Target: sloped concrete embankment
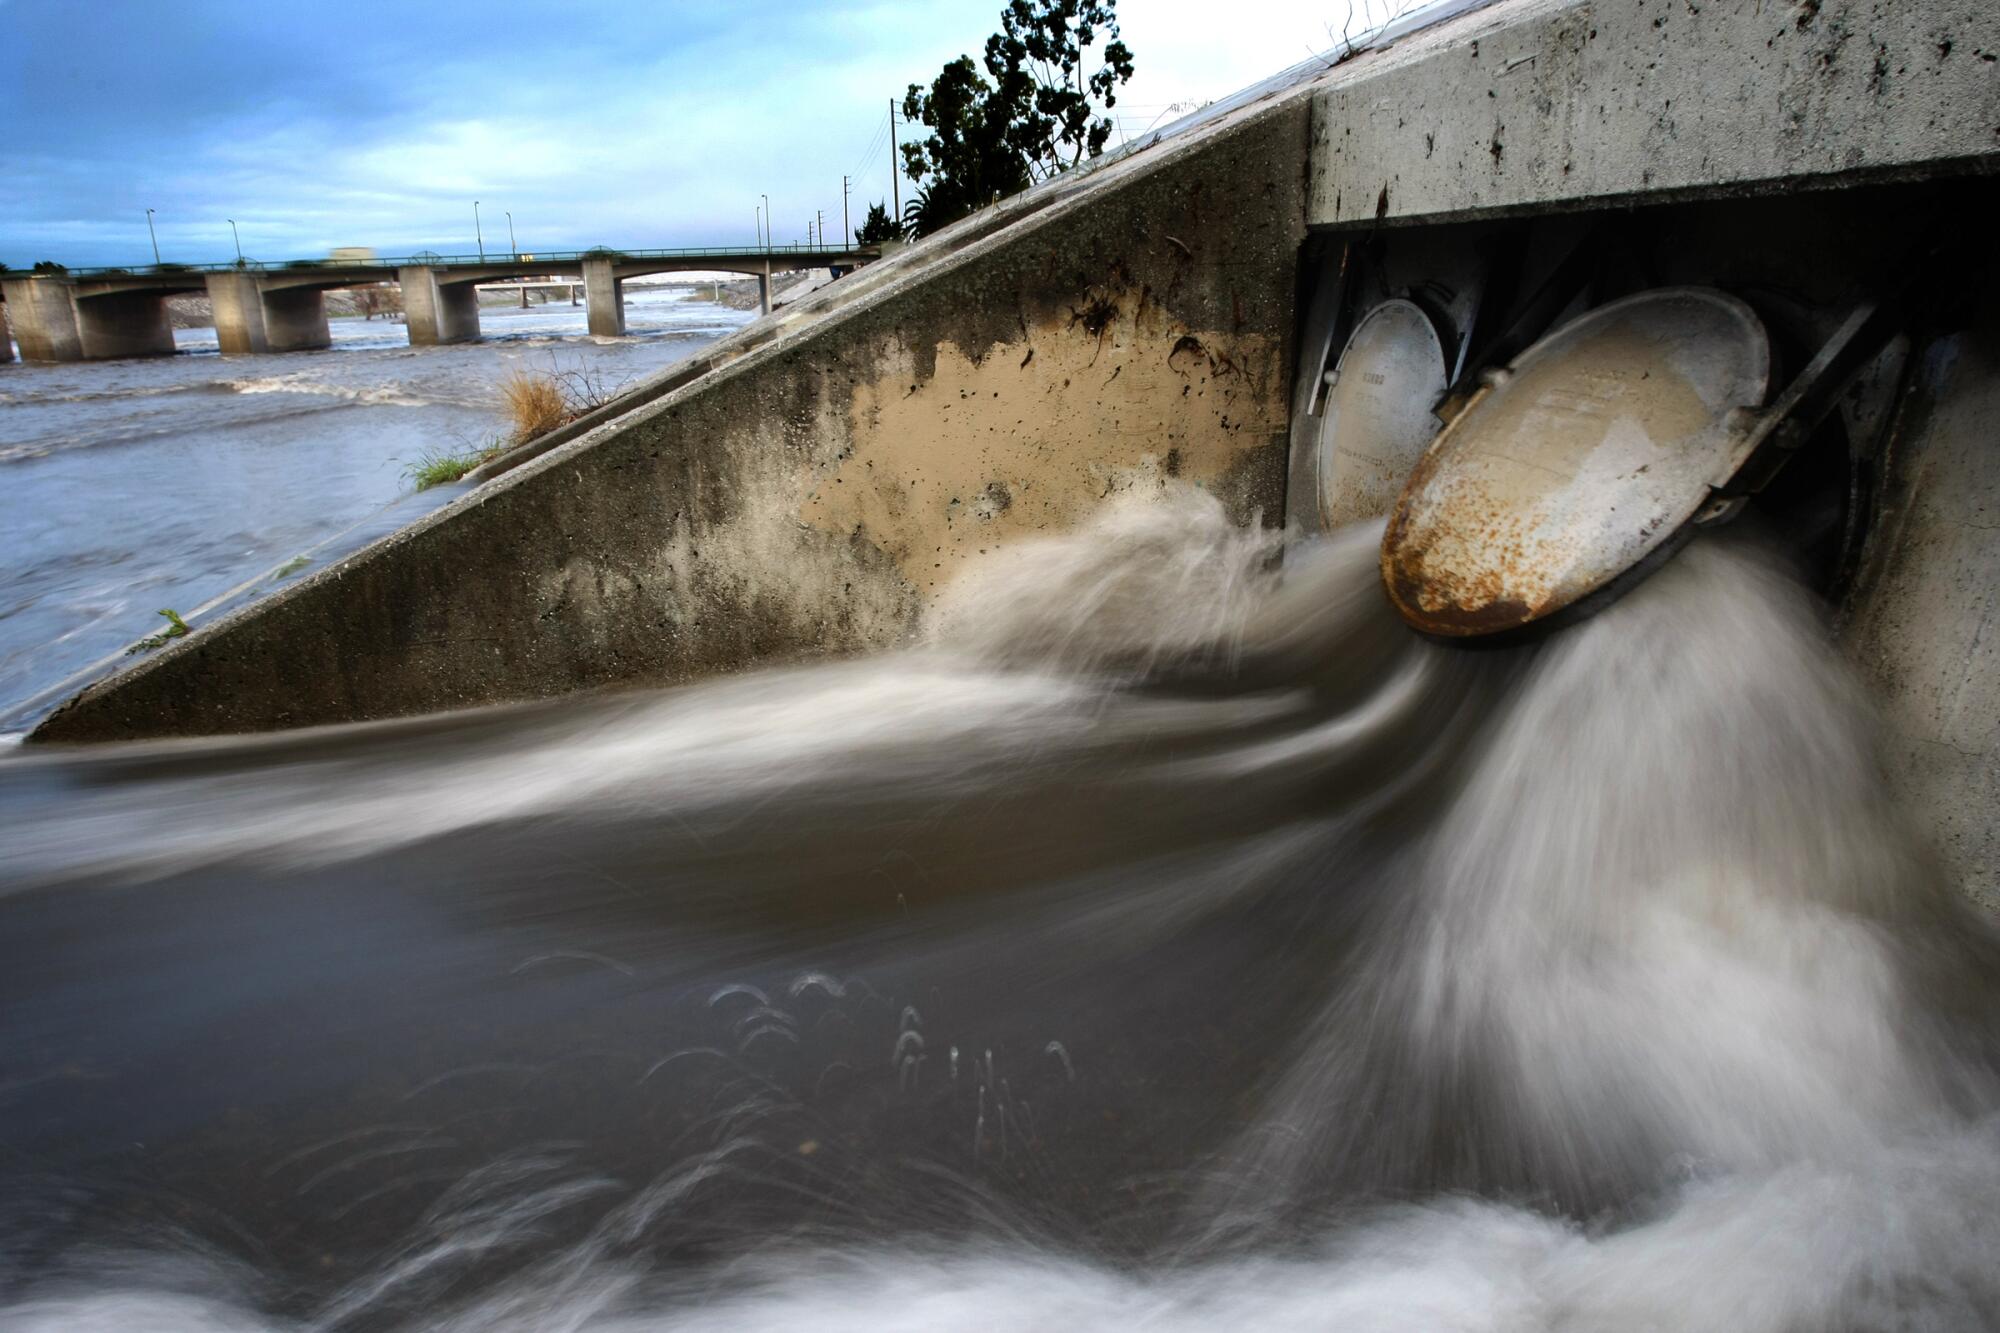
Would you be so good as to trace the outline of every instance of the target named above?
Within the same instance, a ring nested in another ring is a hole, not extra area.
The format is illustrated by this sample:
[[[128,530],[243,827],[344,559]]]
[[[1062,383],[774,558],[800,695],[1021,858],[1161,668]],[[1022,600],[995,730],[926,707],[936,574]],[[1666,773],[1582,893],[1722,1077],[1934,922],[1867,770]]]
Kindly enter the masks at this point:
[[[185,638],[74,699],[39,728],[35,739],[71,741],[248,731],[400,715],[621,684],[676,681],[785,657],[892,645],[908,634],[927,598],[958,570],[1024,535],[1072,525],[1111,492],[1176,476],[1211,488],[1240,521],[1281,517],[1297,254],[1303,231],[1308,104],[1296,96],[1188,137],[969,243],[949,239],[867,294],[480,487],[458,503],[271,599]]]

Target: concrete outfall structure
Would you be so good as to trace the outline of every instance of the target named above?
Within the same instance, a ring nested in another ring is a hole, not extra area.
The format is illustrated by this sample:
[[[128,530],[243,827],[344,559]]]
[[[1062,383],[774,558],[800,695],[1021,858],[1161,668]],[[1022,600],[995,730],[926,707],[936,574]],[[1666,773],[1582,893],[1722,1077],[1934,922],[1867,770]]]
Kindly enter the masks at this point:
[[[1811,352],[1918,224],[1982,225],[2000,201],[2000,10],[1966,0],[1735,7],[1504,0],[1236,99],[1205,121],[1005,202],[788,306],[598,412],[474,474],[484,485],[414,526],[91,687],[42,725],[38,741],[190,735],[383,717],[615,685],[677,681],[788,657],[903,642],[942,583],[1015,540],[1077,523],[1110,494],[1179,479],[1211,488],[1239,521],[1318,524],[1317,393],[1350,310],[1387,297],[1418,300],[1449,334],[1454,382],[1476,373],[1543,280],[1581,248],[1592,258],[1580,295],[1686,282],[1750,293],[1790,356]],[[1963,304],[1927,313],[1840,415],[1857,482],[1844,568],[1829,575],[1842,642],[1885,701],[1892,773],[1970,893],[2000,901],[2000,605],[2000,460],[1988,437],[2000,390],[2000,260],[1961,255]]]
[[[16,359],[4,300],[0,300],[0,364]]]

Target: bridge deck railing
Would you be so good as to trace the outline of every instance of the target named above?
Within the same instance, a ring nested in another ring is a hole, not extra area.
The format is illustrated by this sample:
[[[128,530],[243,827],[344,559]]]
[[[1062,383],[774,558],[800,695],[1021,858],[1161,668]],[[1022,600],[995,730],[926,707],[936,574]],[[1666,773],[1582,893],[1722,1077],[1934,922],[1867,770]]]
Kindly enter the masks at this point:
[[[390,273],[404,267],[467,267],[545,263],[573,263],[589,259],[608,259],[616,262],[746,256],[847,255],[870,253],[866,247],[833,247],[793,243],[789,244],[655,249],[617,249],[598,247],[585,250],[503,252],[445,255],[429,252],[403,256],[308,259],[268,262],[247,259],[195,264],[166,263],[154,266],[98,266],[70,267],[53,276],[81,279],[128,277],[171,277],[177,275],[235,272],[308,272],[318,269],[348,270],[379,269]]]

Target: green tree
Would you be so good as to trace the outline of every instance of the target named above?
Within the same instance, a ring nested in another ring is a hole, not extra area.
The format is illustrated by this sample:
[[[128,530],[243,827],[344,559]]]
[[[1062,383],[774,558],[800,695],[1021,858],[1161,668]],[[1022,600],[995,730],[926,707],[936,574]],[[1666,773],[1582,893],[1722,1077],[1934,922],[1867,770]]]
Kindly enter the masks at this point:
[[[862,226],[855,233],[856,242],[863,247],[901,238],[902,228],[889,215],[884,203],[876,202],[869,207]]]
[[[989,70],[1021,73],[1032,87],[1032,111],[1021,117],[1016,138],[1038,179],[1057,173],[1101,153],[1114,125],[1102,112],[1116,105],[1116,88],[1133,77],[1132,53],[1121,40],[1115,14],[1115,0],[1012,0],[1002,14],[1002,31],[988,39],[985,58]]]
[[[906,121],[923,124],[932,131],[925,139],[902,144],[906,175],[921,188],[905,209],[905,220],[919,234],[927,233],[1003,195],[1019,192],[1033,182],[1026,158],[1015,142],[1015,117],[1032,105],[1023,87],[990,85],[968,55],[947,63],[927,93],[912,83],[902,105]]]
[[[906,121],[927,126],[931,134],[901,146],[906,174],[920,187],[905,211],[905,221],[920,235],[1101,152],[1111,133],[1112,121],[1100,113],[1115,105],[1116,88],[1133,75],[1132,55],[1119,37],[1114,0],[1011,0],[1001,14],[1002,30],[987,39],[982,68],[965,55],[946,65],[928,90],[910,84],[902,108]]]

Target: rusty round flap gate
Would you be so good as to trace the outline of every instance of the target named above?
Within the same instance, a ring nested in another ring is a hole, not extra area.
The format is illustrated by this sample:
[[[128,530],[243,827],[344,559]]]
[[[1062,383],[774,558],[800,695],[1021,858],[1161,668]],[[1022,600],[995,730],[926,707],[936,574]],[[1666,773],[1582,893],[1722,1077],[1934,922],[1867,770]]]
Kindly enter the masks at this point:
[[[1356,326],[1333,370],[1327,376],[1328,393],[1317,445],[1321,519],[1327,529],[1386,513],[1439,424],[1431,411],[1446,390],[1445,354],[1436,328],[1423,310],[1408,300],[1392,299],[1375,306]]]
[[[1439,435],[1412,472],[1388,520],[1380,558],[1388,595],[1406,621],[1429,634],[1463,638],[1516,630],[1571,607],[1674,549],[1695,514],[1733,471],[1744,420],[1764,403],[1770,376],[1769,342],[1760,321],[1742,301],[1708,288],[1672,288],[1630,296],[1585,313],[1522,353]]]

